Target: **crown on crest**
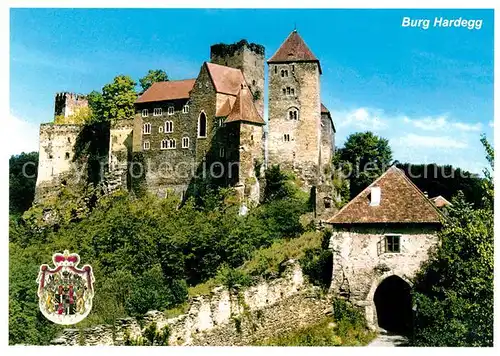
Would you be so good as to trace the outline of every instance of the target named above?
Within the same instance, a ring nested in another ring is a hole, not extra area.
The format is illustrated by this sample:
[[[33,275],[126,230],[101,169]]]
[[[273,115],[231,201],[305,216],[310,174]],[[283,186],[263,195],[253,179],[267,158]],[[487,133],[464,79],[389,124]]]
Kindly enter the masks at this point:
[[[53,255],[53,259],[54,265],[59,266],[61,265],[66,266],[75,266],[79,263],[80,259],[79,255],[75,253],[70,254],[68,250],[63,250],[65,251],[61,254],[62,253],[57,253]]]

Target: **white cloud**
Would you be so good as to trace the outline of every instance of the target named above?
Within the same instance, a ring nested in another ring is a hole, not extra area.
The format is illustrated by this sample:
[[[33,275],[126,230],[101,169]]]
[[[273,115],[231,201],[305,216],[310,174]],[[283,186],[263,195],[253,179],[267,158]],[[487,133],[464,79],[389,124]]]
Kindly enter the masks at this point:
[[[494,126],[494,122],[493,121],[489,121],[488,125],[490,125],[488,126],[493,128]]]
[[[403,121],[412,125],[417,128],[428,131],[433,131],[443,129],[448,130],[451,128],[466,132],[477,132],[481,130],[482,126],[480,122],[473,124],[463,122],[453,121],[448,121],[447,115],[440,115],[434,117],[430,116],[422,118],[418,118],[412,119],[408,118],[407,116],[403,117]]]
[[[19,154],[23,152],[39,151],[39,126],[19,118],[10,112],[8,120],[8,143],[6,149],[9,155]]]
[[[387,127],[387,121],[384,117],[383,112],[384,111],[367,108],[362,107],[348,111],[340,111],[333,114],[335,123],[338,123],[339,127],[347,127],[360,130],[379,130],[383,129]]]
[[[400,145],[404,145],[410,148],[447,148],[460,149],[469,147],[467,143],[456,139],[449,136],[428,136],[412,134],[408,134],[400,138],[399,143]]]

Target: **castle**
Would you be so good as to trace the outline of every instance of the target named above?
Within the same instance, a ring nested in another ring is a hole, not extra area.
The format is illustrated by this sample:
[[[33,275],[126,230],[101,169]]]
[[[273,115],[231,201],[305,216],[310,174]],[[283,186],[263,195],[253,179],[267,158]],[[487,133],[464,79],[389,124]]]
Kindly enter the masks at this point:
[[[328,174],[335,145],[335,128],[329,110],[321,103],[320,78],[322,70],[319,59],[315,56],[295,29],[268,60],[268,123],[264,121],[265,51],[263,46],[243,40],[234,44],[217,44],[210,47],[210,61],[203,63],[196,78],[155,83],[139,96],[135,103],[135,116],[113,123],[109,130],[109,143],[106,173],[102,179],[110,191],[119,188],[130,189],[131,167],[139,156],[144,174],[144,185],[148,190],[161,196],[172,193],[183,197],[199,188],[200,179],[217,185],[234,187],[243,201],[258,203],[262,196],[264,169],[273,165],[295,172],[303,190],[313,194],[318,212],[328,212],[332,207],[333,189]],[[64,124],[41,124],[38,174],[36,200],[41,201],[84,170],[73,166],[75,143],[84,125],[69,122]],[[55,116],[69,117],[87,104],[86,97],[69,93],[56,94]]]

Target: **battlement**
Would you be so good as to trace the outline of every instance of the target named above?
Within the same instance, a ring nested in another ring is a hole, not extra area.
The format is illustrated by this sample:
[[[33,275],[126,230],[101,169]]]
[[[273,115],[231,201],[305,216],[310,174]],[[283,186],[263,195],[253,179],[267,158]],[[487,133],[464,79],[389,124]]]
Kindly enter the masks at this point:
[[[60,92],[55,94],[55,102],[54,117],[58,116],[62,116],[66,118],[77,112],[80,108],[88,107],[88,101],[86,96],[82,94],[73,93],[67,92]]]
[[[232,57],[239,52],[243,52],[245,48],[246,49],[251,52],[255,54],[263,57],[265,53],[265,48],[261,45],[253,43],[249,43],[247,40],[243,39],[238,42],[233,44],[227,44],[221,43],[212,45],[210,48],[210,57],[212,62],[215,57],[223,58],[228,57]]]

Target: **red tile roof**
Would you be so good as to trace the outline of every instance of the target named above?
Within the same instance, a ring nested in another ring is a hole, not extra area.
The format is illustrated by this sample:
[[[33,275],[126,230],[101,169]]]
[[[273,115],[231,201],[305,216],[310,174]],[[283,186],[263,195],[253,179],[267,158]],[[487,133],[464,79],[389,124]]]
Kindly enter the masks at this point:
[[[137,99],[135,103],[141,103],[163,101],[181,99],[189,99],[189,93],[193,87],[196,79],[186,79],[188,80],[166,81],[153,83],[153,85],[149,88]]]
[[[321,69],[318,58],[313,54],[299,34],[294,29],[274,54],[268,61],[268,63],[296,62],[317,62],[319,66],[320,73],[321,73]]]
[[[222,117],[227,116],[230,114],[231,110],[231,106],[229,98],[228,98],[224,104],[217,110],[216,111],[216,117]]]
[[[249,90],[246,86],[241,88],[239,93],[234,104],[231,112],[228,116],[225,122],[235,122],[239,121],[244,122],[249,122],[261,125],[264,125],[265,123],[255,107],[252,95]]]
[[[331,218],[327,222],[331,224],[399,223],[440,223],[442,215],[435,206],[411,181],[402,170],[392,166],[381,176],[359,194]],[[371,187],[381,187],[380,204],[377,206],[370,206],[370,197]]]
[[[216,64],[212,63],[206,62],[207,69],[214,84],[215,88],[218,93],[221,93],[233,95],[237,95],[240,89],[242,83],[246,83],[242,72],[238,69]]]
[[[436,207],[440,208],[444,206],[448,206],[452,205],[450,202],[440,195],[440,196],[435,197],[430,199],[436,206]]]

